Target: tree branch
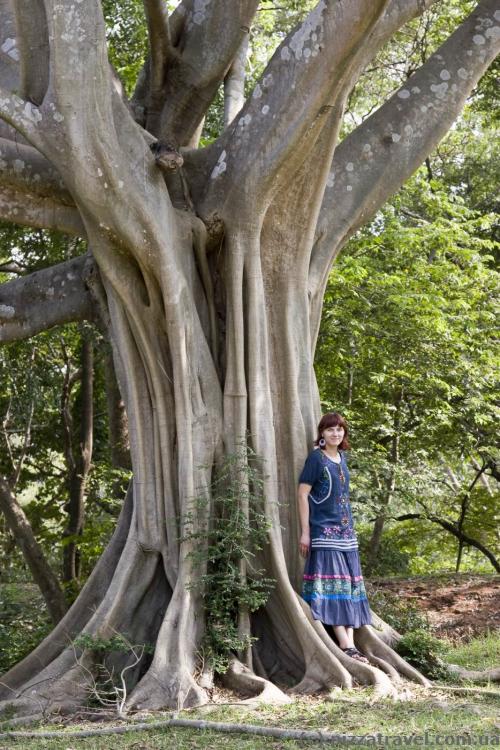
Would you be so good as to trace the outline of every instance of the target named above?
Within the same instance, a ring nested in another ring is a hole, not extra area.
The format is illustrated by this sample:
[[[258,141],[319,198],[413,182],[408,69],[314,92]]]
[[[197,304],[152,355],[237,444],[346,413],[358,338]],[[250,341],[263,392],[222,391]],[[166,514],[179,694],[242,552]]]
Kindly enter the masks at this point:
[[[50,616],[55,624],[63,617],[67,609],[63,591],[40,546],[34,536],[32,528],[26,515],[13,494],[10,484],[5,477],[0,476],[0,509],[6,518],[7,524],[17,543],[21,548],[26,562],[45,600]]]
[[[215,154],[218,160],[211,174],[212,181],[204,208],[204,213],[210,213],[212,205],[219,205],[227,198],[244,200],[243,193],[251,191],[253,195],[268,194],[278,172],[283,182],[297,171],[316,142],[332,109],[337,109],[337,120],[342,111],[339,102],[349,81],[372,41],[371,36],[390,0],[359,0],[343,1],[321,0],[306,18],[279,46],[234,125],[211,148],[211,156]],[[255,155],[249,164],[248,153]]]
[[[96,272],[94,262],[88,254],[0,285],[0,342],[4,343],[27,338],[56,325],[82,320],[96,320],[95,305],[88,288],[87,279]]]
[[[161,112],[147,112],[146,128],[162,139],[180,145],[187,145],[191,139],[214,97],[218,87],[228,70],[246,33],[247,34],[258,5],[258,0],[212,0],[203,6],[187,2],[181,4],[172,17],[172,51],[166,71],[161,100]],[[146,110],[151,103],[145,101]]]
[[[74,199],[82,216],[99,215],[97,220],[103,225],[109,226],[104,218],[110,205],[119,212],[125,204],[126,187],[134,177],[149,184],[154,160],[144,139],[115,86],[107,54],[105,26],[100,0],[87,0],[83,3],[76,3],[72,0],[45,0],[50,42],[50,78],[48,90],[41,107],[41,143],[39,149],[57,169]],[[116,223],[122,228],[122,220]]]
[[[245,71],[249,42],[249,36],[247,32],[244,37],[236,54],[233,63],[224,80],[224,127],[228,126],[244,105],[245,99],[244,89],[245,87]]]
[[[161,91],[163,82],[165,66],[171,49],[171,45],[167,10],[164,0],[143,0],[144,7],[148,29],[150,49],[149,61],[150,83],[152,94],[154,97]]]
[[[75,206],[71,195],[66,188],[60,175],[48,160],[37,150],[30,146],[0,137],[0,218],[18,224],[49,229],[56,229],[74,235],[85,236],[85,231],[78,211]]]
[[[105,101],[111,111],[113,84],[107,52],[105,23],[103,17],[101,3],[96,0],[88,0],[84,3],[76,3],[71,0],[45,0],[50,43],[50,80],[47,99],[44,108],[47,117],[51,116],[51,131],[57,130],[57,125],[61,123],[61,130],[69,127],[68,122],[75,121],[79,114],[87,111],[94,113],[97,105],[96,94],[102,107]],[[105,100],[101,95],[104,91],[106,95]]]
[[[38,105],[42,103],[48,85],[49,75],[49,47],[47,22],[43,0],[17,0],[13,5],[16,20],[18,47],[20,55],[20,95],[25,99]]]
[[[482,0],[471,15],[408,81],[379,109],[342,142],[336,150],[319,217],[310,272],[309,290],[320,298],[332,261],[349,237],[363,224],[367,222],[384,203],[418,167],[446,133],[462,109],[467,97],[500,49],[499,26],[500,14],[496,0]]]
[[[73,198],[66,188],[60,175],[48,160],[37,150],[31,147],[0,137],[0,185],[8,185],[20,191],[26,191],[40,196],[53,198],[66,205],[74,207]]]
[[[7,91],[18,90],[20,85],[19,74],[19,51],[16,38],[16,27],[14,15],[12,11],[11,3],[3,1],[0,4],[0,87],[2,87]]]
[[[35,404],[32,397],[29,408],[23,438],[23,446],[18,460],[11,478],[11,486],[13,490],[16,487],[27,455],[28,450],[31,444],[31,430]],[[31,357],[33,362],[34,351],[33,351]]]
[[[450,533],[462,542],[479,550],[489,559],[496,571],[500,573],[500,564],[493,553],[479,541],[471,537],[458,528],[456,524],[431,514],[426,515],[417,513],[409,513],[401,515],[392,518],[392,520],[400,521],[417,519],[426,520],[439,525]]]
[[[22,134],[26,139],[36,147],[40,146],[41,142],[39,125],[43,118],[39,108],[30,102],[26,101],[15,94],[11,94],[1,86],[0,88],[0,118],[4,120]]]
[[[85,229],[82,223],[80,215],[76,208],[57,203],[50,198],[45,198],[32,194],[18,191],[8,186],[0,187],[0,219],[24,226],[45,229],[54,229],[72,235],[85,237]]]

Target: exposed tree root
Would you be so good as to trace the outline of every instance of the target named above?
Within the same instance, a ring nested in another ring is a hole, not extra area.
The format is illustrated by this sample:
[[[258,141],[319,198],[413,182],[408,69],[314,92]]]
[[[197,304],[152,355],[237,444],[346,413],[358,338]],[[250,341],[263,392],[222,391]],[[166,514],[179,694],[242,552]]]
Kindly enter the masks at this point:
[[[82,631],[103,599],[112,579],[126,541],[131,521],[133,506],[132,486],[130,484],[114,534],[74,604],[50,634],[25,658],[0,678],[0,700],[12,698],[20,687],[46,667],[67,648],[72,638]]]
[[[461,693],[468,694],[474,694],[497,698],[500,698],[500,691],[490,690],[479,688],[459,686],[432,685],[430,689],[438,691],[445,691]]]
[[[447,664],[447,669],[461,679],[467,680],[481,684],[487,684],[491,682],[500,682],[500,667],[498,667],[482,671],[472,670],[468,670],[457,665],[451,664]]]
[[[132,643],[146,644],[155,641],[169,594],[159,555],[143,552],[138,546],[132,532],[123,549],[121,557],[104,599],[79,632],[83,634],[105,639],[120,633]],[[75,712],[86,704],[91,694],[99,694],[98,674],[103,657],[96,651],[74,647],[67,635],[64,649],[41,670],[34,670],[23,684],[13,687],[3,679],[8,698],[0,704],[0,715],[7,716],[13,711],[19,716],[44,715]],[[106,660],[105,670],[118,674],[135,659],[133,653],[125,651],[111,654]],[[134,684],[139,678],[143,663],[136,663],[133,669],[127,671],[127,680]]]
[[[402,636],[393,628],[372,611],[372,626],[375,631],[378,638],[392,648],[395,646]]]
[[[388,667],[393,667],[402,675],[424,686],[430,686],[431,682],[420,673],[420,672],[410,665],[390,647],[380,639],[373,629],[369,626],[364,626],[355,631],[355,641],[362,651],[385,662]]]
[[[127,711],[134,710],[159,710],[167,707],[179,709],[198,706],[207,702],[208,698],[207,693],[196,682],[192,675],[185,669],[181,668],[177,670],[169,669],[162,674],[154,668],[150,668],[147,674],[134,690],[126,704]]]
[[[194,675],[196,668],[196,653],[198,648],[203,617],[200,595],[188,589],[186,582],[179,578],[174,594],[170,602],[157,638],[155,652],[151,666],[127,700],[126,710],[170,708],[177,709],[199,705],[207,702],[208,697],[204,689],[196,682]]]
[[[370,651],[366,650],[365,653],[371,664],[377,667],[383,671],[396,683],[400,681],[400,676],[397,670],[390,664],[386,661],[376,656]]]
[[[18,717],[8,720],[0,722],[0,730],[4,729],[9,730],[13,727],[18,726],[29,726],[39,722],[39,721],[43,721],[44,717],[42,713],[37,714],[33,714],[25,717]]]
[[[308,730],[286,729],[247,724],[235,724],[189,719],[169,719],[150,723],[125,724],[125,726],[109,727],[102,729],[95,729],[75,731],[19,732],[7,732],[0,734],[0,739],[21,738],[80,738],[94,736],[109,735],[171,727],[181,727],[229,733],[239,733],[274,737],[282,739],[292,739],[322,742],[347,742],[352,743],[356,736],[322,731],[323,730]]]
[[[63,668],[57,675],[53,674],[37,680],[33,679],[30,684],[24,688],[21,695],[12,701],[5,700],[0,703],[0,718],[7,719],[11,711],[15,711],[16,718],[23,717],[29,721],[40,715],[44,718],[54,714],[67,714],[72,713],[81,707],[85,702],[94,683],[94,664],[90,653],[83,653],[77,665],[74,658],[71,665],[68,658],[69,654],[64,653],[57,661],[63,663]]]
[[[228,671],[222,677],[223,684],[230,688],[252,696],[240,702],[244,704],[254,704],[263,702],[267,704],[282,704],[292,702],[292,699],[271,682],[268,680],[258,676],[254,673],[245,665],[237,659],[232,659],[230,663]]]

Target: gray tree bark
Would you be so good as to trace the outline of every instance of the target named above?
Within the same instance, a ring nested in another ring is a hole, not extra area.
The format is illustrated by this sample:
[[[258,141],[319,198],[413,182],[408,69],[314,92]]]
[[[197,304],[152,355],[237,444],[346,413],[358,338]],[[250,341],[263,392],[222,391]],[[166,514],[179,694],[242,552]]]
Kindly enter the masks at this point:
[[[254,693],[268,681],[282,685],[293,683],[297,692],[370,683],[381,693],[391,693],[403,675],[427,684],[369,625],[359,629],[355,640],[372,658],[371,666],[355,662],[337,648],[297,592],[301,572],[295,502],[296,477],[313,438],[320,407],[312,363],[323,295],[330,266],[346,240],[420,164],[457,117],[466,98],[498,51],[499,10],[494,0],[482,0],[470,17],[398,92],[342,144],[336,145],[346,97],[375,52],[406,22],[432,4],[432,0],[322,0],[280,45],[242,109],[216,142],[204,149],[182,149],[183,167],[164,177],[149,147],[158,135],[178,146],[190,143],[216,90],[229,71],[258,4],[254,1],[212,0],[201,7],[184,0],[169,19],[158,0],[144,0],[151,35],[149,57],[130,106],[117,90],[107,56],[104,22],[99,0],[35,0],[33,13],[0,0],[0,32],[19,39],[16,56],[0,60],[0,118],[4,120],[3,138],[18,132],[27,160],[0,174],[0,217],[34,226],[58,227],[87,237],[104,291],[98,296],[108,318],[116,372],[127,411],[133,471],[132,516],[120,557],[89,615],[78,598],[70,611],[71,631],[106,637],[118,629],[134,642],[152,641],[156,648],[150,663],[129,673],[128,709],[191,705],[207,700],[205,690],[196,678],[204,620],[202,597],[189,585],[197,574],[191,555],[195,545],[185,532],[202,532],[214,511],[210,495],[211,467],[246,436],[262,462],[265,514],[270,525],[267,544],[257,561],[277,582],[267,605],[251,618],[252,631],[259,636],[253,661],[263,683],[233,663],[234,679]],[[89,651],[76,663],[73,649],[49,638],[50,656],[35,671],[29,658],[1,679],[0,694],[24,714],[78,707],[84,701],[95,664]],[[188,514],[193,497],[205,497],[207,509],[194,519]],[[20,322],[21,310],[12,304],[10,326]],[[40,162],[40,180],[34,180],[31,156]],[[58,312],[52,312],[47,324],[56,325]],[[33,54],[35,31],[41,54]]]

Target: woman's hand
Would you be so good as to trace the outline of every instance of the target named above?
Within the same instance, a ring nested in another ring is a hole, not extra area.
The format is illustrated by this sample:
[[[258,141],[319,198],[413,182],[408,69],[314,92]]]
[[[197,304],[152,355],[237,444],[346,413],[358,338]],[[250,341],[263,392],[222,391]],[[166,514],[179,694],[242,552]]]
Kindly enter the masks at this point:
[[[309,554],[310,542],[310,533],[303,533],[300,538],[299,545],[299,550],[302,557],[306,558]]]

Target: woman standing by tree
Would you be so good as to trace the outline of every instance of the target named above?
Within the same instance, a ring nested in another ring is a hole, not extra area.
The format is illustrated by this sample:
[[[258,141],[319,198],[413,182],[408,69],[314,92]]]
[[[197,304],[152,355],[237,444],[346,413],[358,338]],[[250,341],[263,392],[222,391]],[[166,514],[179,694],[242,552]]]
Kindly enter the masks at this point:
[[[302,532],[299,544],[301,555],[307,558],[304,573],[302,597],[310,604],[313,618],[333,627],[339,646],[347,654],[358,661],[369,662],[354,645],[353,629],[372,622],[360,565],[358,547],[349,499],[349,474],[344,452],[349,448],[347,423],[340,414],[333,412],[324,415],[319,424],[315,448],[309,455],[299,478],[298,499],[299,514]]]

